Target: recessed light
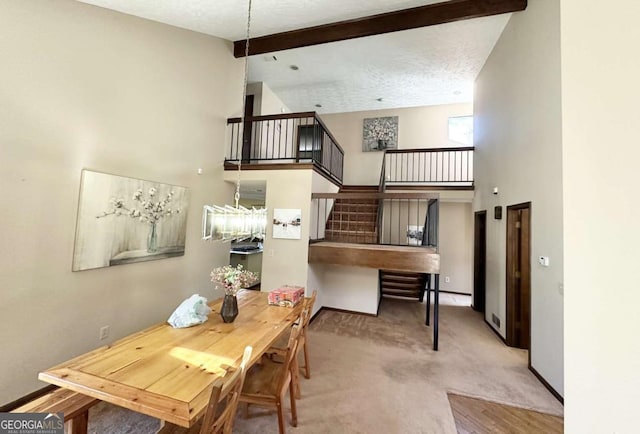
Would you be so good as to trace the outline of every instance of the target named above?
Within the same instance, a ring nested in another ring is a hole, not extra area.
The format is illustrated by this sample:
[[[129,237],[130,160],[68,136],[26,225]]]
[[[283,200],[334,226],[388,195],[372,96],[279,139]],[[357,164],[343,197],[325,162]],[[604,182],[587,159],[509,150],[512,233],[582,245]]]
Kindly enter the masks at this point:
[[[379,102],[382,102],[383,100],[383,98],[382,97],[375,99]]]
[[[320,104],[315,104],[315,107],[320,108],[323,106]]]
[[[290,65],[290,69],[295,71],[299,70],[299,67],[296,65]]]
[[[460,95],[463,93],[459,90],[457,90],[452,93],[455,95]]]

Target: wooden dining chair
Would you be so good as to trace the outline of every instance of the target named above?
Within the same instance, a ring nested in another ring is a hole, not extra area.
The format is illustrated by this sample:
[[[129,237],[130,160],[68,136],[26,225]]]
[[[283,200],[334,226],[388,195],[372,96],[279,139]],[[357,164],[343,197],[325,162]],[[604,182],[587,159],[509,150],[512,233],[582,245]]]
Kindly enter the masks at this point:
[[[239,368],[233,372],[228,380],[219,379],[214,383],[208,404],[204,415],[195,425],[190,428],[186,428],[176,425],[167,422],[156,434],[231,434],[240,396],[246,376],[247,368],[252,352],[252,346],[247,346],[244,351],[242,361]],[[219,412],[220,396],[226,391],[225,405],[223,409]]]
[[[303,312],[305,316],[303,321],[302,316],[298,322],[302,327],[298,341],[297,353],[292,363],[291,369],[292,371],[292,378],[295,397],[300,400],[301,396],[299,376],[300,369],[304,369],[304,377],[310,379],[310,368],[307,341],[307,329],[310,321],[317,295],[317,290],[314,290],[311,297],[305,299],[304,303]],[[286,349],[283,345],[282,340],[270,348],[266,353],[282,356],[286,353]],[[304,366],[300,368],[298,361],[298,355],[302,352],[304,355]]]
[[[317,290],[313,290],[312,296],[308,299],[305,308],[307,312],[306,320],[303,325],[302,332],[301,331],[302,336],[301,340],[303,349],[305,366],[303,366],[305,378],[310,379],[311,374],[310,367],[308,351],[308,344],[307,331],[312,315],[313,309],[317,296]]]
[[[298,341],[302,328],[301,324],[293,326],[289,339],[286,353],[282,362],[273,361],[267,354],[263,355],[261,362],[256,364],[249,370],[239,401],[246,404],[244,417],[248,417],[248,409],[250,405],[275,409],[278,417],[279,433],[286,434],[285,425],[284,406],[287,390],[289,391],[291,412],[291,426],[297,426],[297,413],[294,390],[292,384],[291,364],[296,356]]]

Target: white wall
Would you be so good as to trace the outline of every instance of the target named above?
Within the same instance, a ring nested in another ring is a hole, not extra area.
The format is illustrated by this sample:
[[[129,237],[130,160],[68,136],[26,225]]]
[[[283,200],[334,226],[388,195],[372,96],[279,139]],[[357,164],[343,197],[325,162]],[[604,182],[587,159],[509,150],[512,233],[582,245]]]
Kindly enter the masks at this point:
[[[253,107],[253,111],[251,115],[256,116],[262,115],[262,90],[263,82],[256,82],[247,84],[246,93],[248,95],[254,95]]]
[[[559,287],[563,283],[562,164],[562,143],[560,83],[560,24],[559,3],[555,0],[536,0],[529,3],[527,10],[513,15],[476,81],[474,112],[475,160],[476,184],[474,210],[487,210],[487,271],[486,318],[491,323],[491,314],[496,314],[501,320],[500,334],[505,336],[506,311],[506,218],[498,220],[493,219],[493,209],[495,205],[506,206],[531,201],[532,230],[531,235],[531,364],[559,393],[563,395],[563,296]],[[535,259],[542,255],[550,257],[550,267],[540,267]],[[492,195],[493,186],[499,187],[499,195]]]
[[[638,249],[640,242],[637,162],[640,157],[637,139],[640,135],[640,111],[637,81],[640,76],[640,64],[636,55],[640,38],[640,3],[633,0],[621,0],[614,4],[592,0],[565,0],[561,2],[563,154],[565,273],[565,354],[566,390],[565,429],[567,433],[637,433],[637,408],[640,401],[640,349],[638,334],[640,327],[640,284],[640,255]]]
[[[469,294],[473,293],[473,216],[471,203],[439,202],[439,251],[441,260],[440,265],[440,290]],[[446,277],[450,277],[450,282],[446,282]]]
[[[297,122],[293,120],[271,120],[254,122],[252,136],[252,157],[263,159],[283,158],[287,157],[294,158],[296,140]],[[265,82],[255,82],[247,85],[247,95],[254,95],[254,105],[253,112],[254,116],[290,113],[291,111],[269,87]],[[263,163],[270,163],[273,161],[263,161]]]
[[[222,181],[223,147],[218,145],[224,138],[227,117],[241,112],[242,63],[233,58],[231,44],[218,39],[72,1],[59,0],[54,2],[0,2],[0,49],[3,65],[0,71],[0,183],[4,204],[0,213],[0,343],[0,405],[45,386],[36,379],[39,371],[167,318],[173,309],[187,296],[196,292],[213,299],[215,295],[208,278],[211,268],[228,262],[228,248],[201,242],[201,205],[233,197]],[[181,257],[71,273],[81,169],[85,168],[188,187],[190,198],[185,255]],[[111,325],[109,340],[97,340],[100,326]],[[200,166],[205,174],[195,174]]]
[[[333,200],[324,200],[320,201],[316,200],[311,202],[311,221],[310,234],[316,238],[323,238],[326,225],[326,221],[333,205]],[[314,289],[318,291],[313,314],[315,314],[319,309],[325,305],[324,296],[325,289],[324,278],[324,264],[308,264],[307,286],[306,291],[309,296]],[[312,193],[337,193],[340,188],[321,175],[314,171],[312,175]],[[325,223],[318,224],[318,220]]]
[[[377,315],[379,297],[378,282],[378,269],[344,266],[329,264],[309,264],[313,280],[318,287],[318,299],[321,306]]]
[[[290,113],[291,111],[286,105],[270,88],[265,82],[255,82],[247,85],[247,95],[254,95],[254,108],[253,113],[255,116],[264,115],[268,115],[284,113]]]
[[[325,235],[326,223],[331,213],[334,200],[332,199],[317,199],[311,201],[311,207],[310,211],[311,215],[310,223],[310,238],[315,240],[319,239],[323,239]],[[336,193],[339,191],[339,187],[318,173],[314,171],[312,177],[312,193]]]
[[[291,113],[291,111],[287,105],[276,95],[266,83],[262,83],[261,102],[261,115],[267,115],[285,113]]]
[[[322,114],[321,117],[338,142],[345,152],[344,167],[344,183],[348,185],[377,185],[379,181],[383,152],[362,152],[363,119],[368,118],[394,116],[398,116],[398,149],[431,148],[462,145],[448,140],[448,117],[472,115],[472,104],[453,104],[397,109],[328,114]]]
[[[292,285],[307,286],[307,269],[309,230],[311,218],[310,210],[313,169],[303,170],[247,170],[241,171],[241,181],[266,181],[266,194],[265,205],[268,210],[267,234],[263,244],[261,290],[270,291],[284,285]],[[277,209],[301,209],[302,213],[301,240],[285,239],[273,239],[272,233],[273,210]],[[235,183],[237,178],[237,171],[226,171],[224,176],[227,181]]]

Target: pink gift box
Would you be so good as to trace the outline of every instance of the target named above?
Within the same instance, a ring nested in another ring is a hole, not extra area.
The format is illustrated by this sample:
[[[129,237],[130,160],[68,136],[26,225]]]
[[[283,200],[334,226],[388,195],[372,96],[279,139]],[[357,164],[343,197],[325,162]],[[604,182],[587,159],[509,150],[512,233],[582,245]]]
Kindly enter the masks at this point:
[[[291,307],[295,306],[304,299],[304,287],[294,286],[284,286],[277,289],[271,291],[268,295],[268,304],[273,305]]]

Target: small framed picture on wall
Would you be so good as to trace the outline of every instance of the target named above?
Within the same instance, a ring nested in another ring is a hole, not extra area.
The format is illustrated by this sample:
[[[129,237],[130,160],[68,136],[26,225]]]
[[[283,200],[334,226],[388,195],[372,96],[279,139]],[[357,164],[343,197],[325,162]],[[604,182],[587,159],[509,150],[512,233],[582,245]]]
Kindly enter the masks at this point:
[[[273,220],[273,226],[272,237],[282,239],[301,239],[301,209],[274,209]]]

